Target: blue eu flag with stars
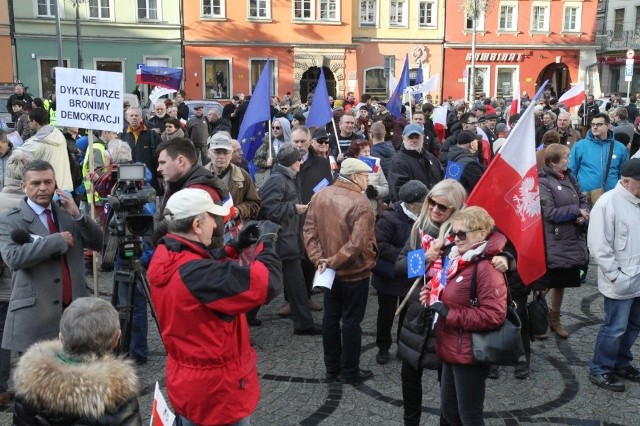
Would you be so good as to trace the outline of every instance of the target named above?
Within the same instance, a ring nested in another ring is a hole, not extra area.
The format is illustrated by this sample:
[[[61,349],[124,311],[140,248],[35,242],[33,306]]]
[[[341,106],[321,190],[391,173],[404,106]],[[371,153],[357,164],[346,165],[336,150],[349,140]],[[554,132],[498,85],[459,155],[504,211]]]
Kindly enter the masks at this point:
[[[419,248],[421,249],[414,250],[408,253],[407,258],[407,262],[408,278],[412,278],[424,275],[425,273],[425,252],[423,248]]]
[[[445,179],[454,179],[459,181],[464,169],[464,164],[459,162],[452,161],[448,161],[446,170],[445,175]]]

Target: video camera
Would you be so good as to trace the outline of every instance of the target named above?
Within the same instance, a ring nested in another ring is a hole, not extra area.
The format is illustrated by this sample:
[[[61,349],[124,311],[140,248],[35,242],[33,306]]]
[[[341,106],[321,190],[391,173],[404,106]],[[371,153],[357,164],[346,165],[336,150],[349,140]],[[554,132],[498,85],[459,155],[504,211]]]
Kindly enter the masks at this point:
[[[145,213],[145,205],[155,200],[155,189],[144,185],[145,173],[145,164],[119,164],[117,171],[117,181],[108,197],[108,201],[111,211],[111,217],[108,223],[109,235],[119,238],[144,237],[152,235],[154,226],[153,215]]]

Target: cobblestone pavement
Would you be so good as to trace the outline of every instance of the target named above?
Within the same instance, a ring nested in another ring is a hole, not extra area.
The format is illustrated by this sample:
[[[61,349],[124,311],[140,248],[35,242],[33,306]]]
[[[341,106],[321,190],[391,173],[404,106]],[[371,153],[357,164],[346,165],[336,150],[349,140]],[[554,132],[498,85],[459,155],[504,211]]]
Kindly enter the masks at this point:
[[[377,300],[372,288],[363,327],[363,344],[361,366],[374,372],[374,378],[358,386],[325,382],[321,337],[293,336],[292,320],[276,316],[282,301],[281,297],[262,309],[258,316],[263,322],[263,326],[251,328],[252,342],[259,356],[258,368],[262,389],[261,401],[252,419],[252,425],[402,425],[402,402],[400,378],[400,361],[394,358],[386,366],[376,364],[375,327]],[[547,341],[537,341],[532,344],[531,379],[522,381],[513,378],[513,368],[502,367],[499,380],[488,380],[484,416],[488,425],[521,425],[544,424],[569,425],[640,425],[640,383],[627,383],[627,392],[614,393],[599,388],[589,382],[587,365],[592,354],[595,337],[602,318],[602,299],[595,284],[595,265],[591,266],[586,284],[579,288],[567,289],[562,311],[562,321],[571,336],[566,340],[559,339],[551,332]],[[155,382],[159,381],[164,391],[164,371],[165,353],[154,324],[150,320],[149,334],[150,354],[148,363],[138,369],[144,386],[140,401],[144,424],[148,424]],[[439,396],[436,372],[425,371],[423,378],[423,408],[422,425],[438,425]],[[110,275],[100,274],[101,295],[108,298],[111,291]],[[0,425],[10,425],[12,405],[0,409]],[[322,313],[314,313],[317,322],[321,322]],[[322,303],[322,295],[314,295],[314,300]],[[640,356],[637,344],[633,349],[636,357]]]

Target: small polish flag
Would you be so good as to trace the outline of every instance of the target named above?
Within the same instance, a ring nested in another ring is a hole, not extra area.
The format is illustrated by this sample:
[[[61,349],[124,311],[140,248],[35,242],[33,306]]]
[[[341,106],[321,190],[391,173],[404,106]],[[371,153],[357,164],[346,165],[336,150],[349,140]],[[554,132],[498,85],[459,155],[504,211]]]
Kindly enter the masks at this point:
[[[563,104],[567,109],[572,107],[577,106],[583,103],[585,99],[585,86],[584,81],[581,81],[572,88],[566,92],[559,98],[558,102]]]
[[[445,139],[445,132],[447,127],[446,124],[446,120],[448,112],[447,108],[443,106],[439,106],[434,109],[433,118],[434,127],[436,136],[442,143]]]
[[[234,216],[236,211],[231,194],[229,193],[226,198],[222,201],[222,206],[225,207],[229,208],[229,213],[228,215],[224,217],[223,222],[225,223],[229,221]]]
[[[176,417],[171,411],[168,406],[160,389],[157,381],[156,384],[152,409],[152,413],[150,421],[150,426],[169,426],[173,425]]]
[[[514,87],[514,96],[511,104],[510,107],[509,118],[519,112],[520,108],[521,99],[520,96],[520,87],[519,82],[515,82]]]

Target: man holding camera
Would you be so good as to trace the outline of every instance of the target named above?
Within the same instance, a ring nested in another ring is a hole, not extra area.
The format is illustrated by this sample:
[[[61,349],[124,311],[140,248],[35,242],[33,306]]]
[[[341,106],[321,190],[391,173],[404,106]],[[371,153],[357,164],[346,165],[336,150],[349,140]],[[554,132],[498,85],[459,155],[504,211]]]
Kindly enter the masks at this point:
[[[281,263],[275,249],[279,226],[269,221],[248,222],[235,240],[230,241],[224,248],[210,249],[217,216],[226,216],[230,209],[215,204],[208,193],[201,189],[187,188],[172,194],[163,212],[169,232],[159,243],[149,268],[152,301],[157,311],[163,343],[167,352],[166,379],[167,391],[171,404],[179,416],[179,425],[184,426],[211,424],[247,424],[259,400],[260,392],[256,366],[257,356],[250,343],[248,324],[244,314],[252,308],[270,302],[282,287]],[[246,248],[257,243],[255,260],[245,267],[233,260]]]
[[[95,222],[81,213],[71,197],[63,191],[56,188],[56,179],[52,165],[43,160],[35,160],[25,166],[22,187],[27,196],[17,208],[8,211],[0,216],[0,251],[5,264],[13,270],[12,291],[3,338],[2,347],[13,351],[24,352],[29,346],[37,341],[57,338],[62,311],[76,298],[89,295],[84,274],[83,251],[85,247],[97,250],[102,249],[103,233]],[[57,202],[52,202],[55,194],[59,197]]]

